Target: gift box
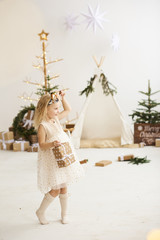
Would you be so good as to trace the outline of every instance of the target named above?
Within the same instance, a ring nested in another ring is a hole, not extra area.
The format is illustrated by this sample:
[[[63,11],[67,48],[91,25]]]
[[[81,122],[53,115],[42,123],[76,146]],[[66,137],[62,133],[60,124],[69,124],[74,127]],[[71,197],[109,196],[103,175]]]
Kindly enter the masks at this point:
[[[29,147],[30,146],[28,141],[15,141],[13,144],[13,151],[26,151]]]
[[[75,158],[73,152],[72,154],[72,150],[68,142],[63,142],[65,143],[61,143],[61,145],[57,147],[53,148],[53,152],[55,156],[59,168],[66,167],[73,163],[74,161],[75,163]]]
[[[9,126],[9,131],[15,132],[14,131],[14,129],[12,125],[10,128]]]
[[[38,143],[36,144],[31,145],[33,146],[29,146],[28,150],[26,151],[31,152],[38,152]]]
[[[14,135],[12,131],[6,131],[8,132],[3,131],[1,132],[0,133],[0,139],[3,140],[8,141],[9,140],[13,140],[14,139]]]
[[[156,139],[155,141],[155,145],[156,147],[160,147],[160,139]]]
[[[80,164],[83,164],[88,162],[88,159],[85,159],[80,161],[79,160]]]
[[[4,150],[13,150],[14,135],[13,132],[9,131],[5,132],[5,131],[1,132],[0,133],[0,138],[1,146],[0,148]]]
[[[35,135],[31,135],[30,134],[29,139],[31,143],[31,144],[35,144],[38,143],[38,138],[37,134],[33,134]]]
[[[147,144],[143,142],[141,142],[140,144],[139,142],[139,147],[142,148]]]
[[[98,162],[97,163],[96,161],[95,166],[99,166],[103,167],[108,165],[112,163],[112,161],[108,160],[103,160]]]
[[[129,160],[134,158],[134,155],[122,155],[118,157],[118,161],[129,161]]]
[[[24,116],[23,120],[24,124],[23,127],[27,129],[30,129],[32,127],[33,123],[34,114],[34,110],[28,110],[27,115],[28,116]]]
[[[67,129],[72,128],[76,127],[75,126],[75,124],[71,124],[67,123],[69,124],[66,123],[66,127]]]
[[[74,128],[67,128],[69,129],[65,128],[64,129],[63,128],[64,132],[68,132],[68,130],[71,134],[73,132]]]

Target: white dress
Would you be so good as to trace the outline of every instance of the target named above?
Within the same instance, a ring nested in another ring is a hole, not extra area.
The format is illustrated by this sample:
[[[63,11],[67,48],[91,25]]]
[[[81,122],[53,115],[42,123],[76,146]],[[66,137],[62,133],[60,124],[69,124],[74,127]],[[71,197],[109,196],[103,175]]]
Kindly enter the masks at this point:
[[[45,150],[41,150],[39,146],[38,155],[38,175],[37,173],[38,181],[38,186],[39,190],[43,193],[46,193],[52,189],[58,189],[64,187],[66,187],[69,183],[77,181],[80,177],[84,175],[84,171],[82,166],[80,164],[72,144],[68,136],[63,130],[58,118],[56,118],[54,123],[53,123],[46,121],[42,121],[41,123],[43,126],[45,130],[46,134],[46,142],[51,142],[57,140],[61,142],[69,142],[75,157],[76,161],[67,167],[65,167],[59,168],[54,155],[52,149]]]

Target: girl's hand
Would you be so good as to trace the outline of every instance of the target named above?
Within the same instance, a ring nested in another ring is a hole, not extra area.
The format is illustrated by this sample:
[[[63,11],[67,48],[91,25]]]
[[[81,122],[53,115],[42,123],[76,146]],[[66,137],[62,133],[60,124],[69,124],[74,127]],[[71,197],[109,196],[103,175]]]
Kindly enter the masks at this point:
[[[61,145],[61,142],[56,140],[56,141],[51,142],[53,143],[53,147],[57,147]]]
[[[65,96],[65,92],[64,91],[60,91],[59,93],[63,98]]]

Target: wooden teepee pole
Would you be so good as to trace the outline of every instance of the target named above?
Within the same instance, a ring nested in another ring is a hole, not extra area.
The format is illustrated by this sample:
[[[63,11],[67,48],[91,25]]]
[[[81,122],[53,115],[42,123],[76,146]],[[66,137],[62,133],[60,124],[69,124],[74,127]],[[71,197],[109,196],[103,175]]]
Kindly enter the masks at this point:
[[[105,57],[106,56],[102,56],[99,63],[98,62],[95,56],[93,56],[93,58],[98,68],[100,68],[102,65],[104,61]]]

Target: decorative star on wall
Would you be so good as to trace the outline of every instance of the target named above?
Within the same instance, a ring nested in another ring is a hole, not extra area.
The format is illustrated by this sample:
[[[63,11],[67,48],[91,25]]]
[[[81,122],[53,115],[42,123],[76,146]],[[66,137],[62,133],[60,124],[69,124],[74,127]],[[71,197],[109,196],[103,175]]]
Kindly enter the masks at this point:
[[[77,24],[78,25],[80,24],[78,23],[77,22],[78,16],[74,16],[73,14],[70,14],[65,17],[65,21],[66,29],[69,30],[73,30]]]
[[[119,49],[120,38],[119,37],[117,34],[113,34],[112,37],[111,43],[111,47],[112,47],[114,51],[118,51]]]
[[[92,27],[95,34],[98,26],[99,28],[103,29],[102,21],[103,22],[108,22],[109,20],[102,17],[106,14],[105,12],[101,13],[99,11],[99,5],[97,5],[97,6],[94,11],[90,5],[88,5],[88,12],[90,13],[86,14],[82,13],[82,14],[86,19],[87,24],[88,22],[87,27],[87,28],[90,27]]]

